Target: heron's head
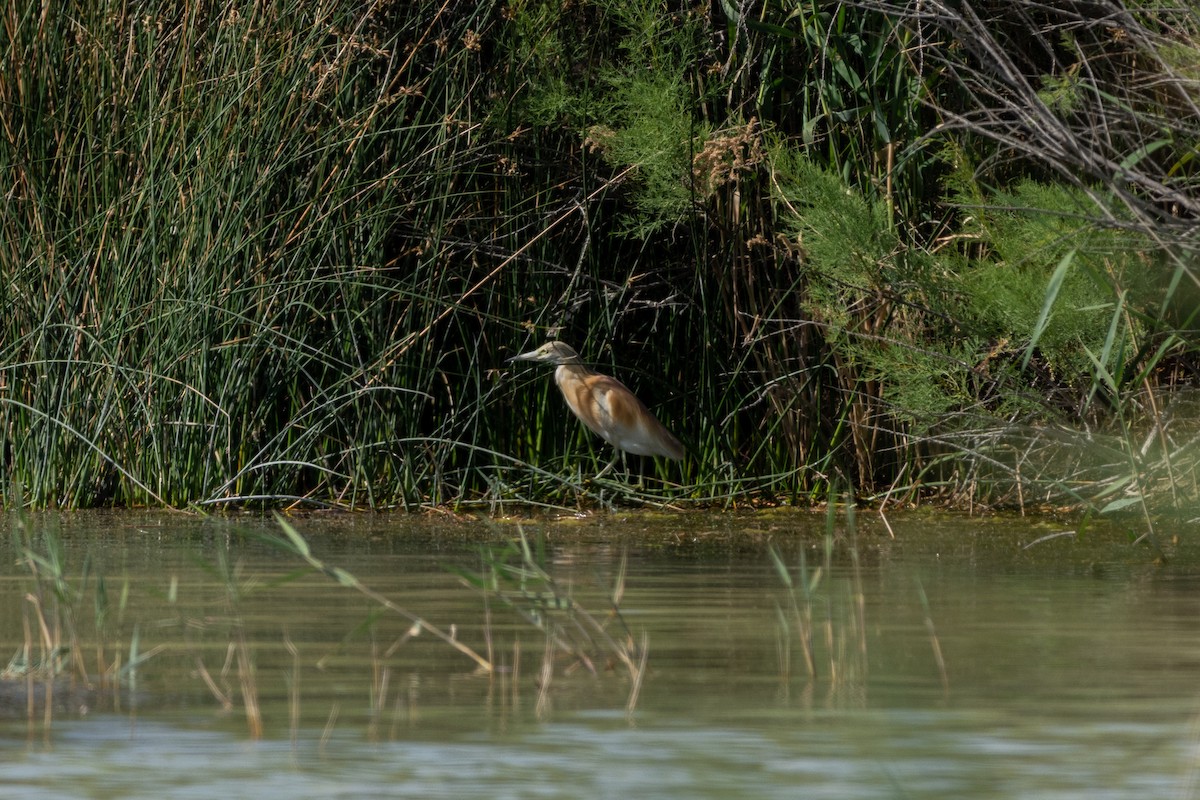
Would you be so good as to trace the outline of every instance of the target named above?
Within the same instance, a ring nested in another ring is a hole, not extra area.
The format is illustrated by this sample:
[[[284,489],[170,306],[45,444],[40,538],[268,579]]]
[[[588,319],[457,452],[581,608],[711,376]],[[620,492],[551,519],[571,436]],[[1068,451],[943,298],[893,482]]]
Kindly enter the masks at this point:
[[[560,341],[549,341],[535,350],[520,354],[509,358],[507,362],[520,361],[530,361],[557,365],[582,363],[580,358],[576,351],[568,345]]]

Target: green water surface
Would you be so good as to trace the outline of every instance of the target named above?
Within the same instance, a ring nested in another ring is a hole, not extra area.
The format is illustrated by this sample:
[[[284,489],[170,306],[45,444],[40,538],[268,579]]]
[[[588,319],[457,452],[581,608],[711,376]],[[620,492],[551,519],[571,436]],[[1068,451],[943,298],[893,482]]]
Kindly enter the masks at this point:
[[[791,512],[753,515],[606,515],[578,520],[525,522],[521,527],[564,597],[605,624],[616,640],[647,644],[643,683],[630,712],[630,670],[597,648],[592,670],[560,652],[542,672],[547,637],[528,618],[465,584],[462,575],[484,572],[485,556],[517,536],[517,524],[392,516],[315,515],[292,519],[318,558],[485,654],[499,666],[492,674],[405,619],[264,539],[280,532],[273,519],[117,514],[46,515],[28,520],[35,551],[43,528],[63,547],[62,605],[71,605],[84,663],[149,656],[116,690],[56,690],[60,706],[30,710],[20,679],[0,717],[0,795],[17,798],[333,797],[498,798],[890,798],[894,797],[1187,798],[1197,796],[1200,720],[1200,568],[1186,523],[1168,540],[1170,560],[1164,565],[1120,527],[1094,527],[1023,548],[1043,536],[1074,530],[1072,522],[909,513],[880,519],[862,514],[854,532],[839,522],[831,539],[821,514]],[[35,585],[11,519],[0,549],[0,661],[23,648]],[[796,609],[810,616],[814,672],[805,663]],[[106,639],[94,634],[99,578],[103,577]],[[789,594],[769,551],[776,548],[796,584]],[[261,709],[261,734],[247,718],[247,695]],[[619,618],[611,613],[611,594],[624,575]],[[55,602],[43,581],[41,604]]]

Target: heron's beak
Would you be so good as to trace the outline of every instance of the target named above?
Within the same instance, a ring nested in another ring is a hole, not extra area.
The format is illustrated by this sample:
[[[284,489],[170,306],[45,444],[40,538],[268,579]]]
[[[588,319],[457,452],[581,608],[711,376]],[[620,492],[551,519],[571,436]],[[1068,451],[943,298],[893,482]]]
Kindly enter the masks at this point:
[[[517,361],[537,361],[538,351],[531,351],[516,355],[507,359],[504,363],[511,363]]]

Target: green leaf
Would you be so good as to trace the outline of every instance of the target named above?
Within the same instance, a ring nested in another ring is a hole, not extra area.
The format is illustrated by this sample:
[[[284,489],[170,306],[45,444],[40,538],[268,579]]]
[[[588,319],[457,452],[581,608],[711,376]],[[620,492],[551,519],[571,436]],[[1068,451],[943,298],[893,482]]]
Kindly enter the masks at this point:
[[[295,549],[295,552],[306,559],[310,557],[310,549],[306,541],[300,533],[284,518],[280,514],[276,512],[274,516],[277,522],[288,538]]]
[[[339,568],[332,568],[327,572],[333,577],[343,586],[350,588],[358,588],[360,584],[358,580],[350,573],[343,569]]]
[[[1115,396],[1119,394],[1119,386],[1117,380],[1097,356],[1088,348],[1083,347],[1084,352],[1091,361],[1096,372],[1095,376],[1101,380]]]
[[[1102,508],[1100,513],[1105,514],[1122,509],[1141,502],[1143,498],[1139,495],[1137,496],[1120,498],[1112,501]]]
[[[1131,168],[1147,157],[1163,147],[1171,144],[1171,139],[1159,139],[1138,148],[1127,156],[1122,160],[1120,166],[1125,169]]]
[[[1038,319],[1035,325],[1021,365],[1022,370],[1027,368],[1032,353],[1045,330],[1048,324],[1051,310],[1057,298],[1068,271],[1074,260],[1076,251],[1072,249],[1065,254],[1057,266],[1048,283],[1044,302]]]
[[[781,580],[789,590],[794,586],[788,570],[781,556],[772,544],[768,551],[772,559]]]
[[[754,19],[746,19],[745,22],[747,28],[753,31],[761,33],[774,35],[782,38],[793,39],[799,38],[800,34],[783,26]]]

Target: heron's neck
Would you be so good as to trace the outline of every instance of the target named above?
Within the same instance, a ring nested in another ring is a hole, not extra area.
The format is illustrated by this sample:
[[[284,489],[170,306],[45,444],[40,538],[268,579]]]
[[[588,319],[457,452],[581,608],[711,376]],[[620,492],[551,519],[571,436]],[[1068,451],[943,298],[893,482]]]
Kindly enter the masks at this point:
[[[576,359],[570,362],[560,364],[556,367],[555,374],[555,381],[561,386],[565,381],[580,380],[589,375],[593,374],[592,370],[585,366],[581,360]]]

